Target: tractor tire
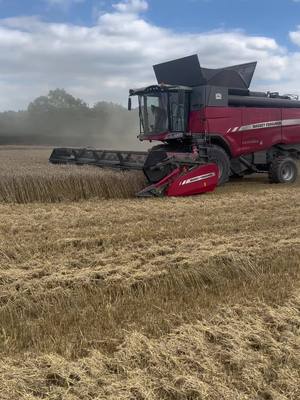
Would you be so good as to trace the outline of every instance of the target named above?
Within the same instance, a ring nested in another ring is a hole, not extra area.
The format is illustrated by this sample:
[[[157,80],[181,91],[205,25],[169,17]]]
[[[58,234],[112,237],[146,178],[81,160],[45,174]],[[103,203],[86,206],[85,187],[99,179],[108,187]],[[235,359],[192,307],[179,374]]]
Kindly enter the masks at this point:
[[[171,173],[173,168],[169,165],[165,165],[164,167],[154,167],[159,163],[163,161],[163,160],[167,158],[167,152],[172,151],[172,148],[168,145],[157,145],[152,148],[149,152],[144,165],[143,171],[149,183],[153,184],[158,182],[166,176]]]
[[[219,170],[218,186],[225,184],[229,179],[231,168],[230,159],[227,153],[222,147],[215,145],[214,145],[208,150],[209,161],[214,163],[218,166]]]
[[[270,183],[293,183],[296,181],[298,174],[298,168],[296,163],[293,158],[281,156],[274,159],[270,165],[269,172],[269,179]]]

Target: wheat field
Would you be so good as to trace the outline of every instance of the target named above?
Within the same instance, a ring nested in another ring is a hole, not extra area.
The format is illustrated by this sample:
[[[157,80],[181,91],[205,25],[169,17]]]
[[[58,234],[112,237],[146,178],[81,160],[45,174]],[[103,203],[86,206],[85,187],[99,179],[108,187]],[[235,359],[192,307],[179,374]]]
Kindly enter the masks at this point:
[[[0,149],[0,202],[15,203],[25,203],[36,202],[49,203],[65,201],[77,201],[82,199],[105,198],[125,198],[132,197],[145,183],[144,176],[140,173],[131,173],[102,170],[94,167],[84,166],[75,166],[53,165],[47,162],[51,153],[51,149],[41,147],[31,148],[12,146],[5,146]],[[115,184],[110,184],[112,180]]]
[[[47,165],[48,149],[2,148],[0,155],[0,400],[35,400],[39,399],[64,400],[91,399],[160,400],[228,399],[247,400],[298,400],[300,394],[300,181],[290,186],[269,184],[263,175],[229,183],[210,194],[188,198],[136,199],[133,194],[145,184],[140,174],[110,172],[92,168],[52,166]]]

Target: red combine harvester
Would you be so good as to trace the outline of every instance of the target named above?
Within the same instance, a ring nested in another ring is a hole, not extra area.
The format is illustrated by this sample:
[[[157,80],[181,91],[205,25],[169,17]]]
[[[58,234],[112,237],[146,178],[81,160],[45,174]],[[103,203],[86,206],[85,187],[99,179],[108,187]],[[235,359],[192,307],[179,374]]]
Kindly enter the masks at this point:
[[[300,102],[296,96],[274,93],[252,92],[249,88],[256,66],[256,62],[219,69],[202,68],[196,55],[153,66],[159,84],[139,89],[131,90],[128,105],[131,110],[131,96],[139,96],[140,140],[159,141],[164,143],[154,147],[147,152],[136,152],[66,148],[54,149],[50,159],[51,163],[61,163],[86,164],[125,170],[143,170],[150,185],[140,192],[138,196],[184,196],[198,194],[214,190],[216,186],[226,183],[231,176],[241,177],[253,173],[268,173],[271,183],[293,183],[297,177],[297,165],[295,160],[300,158]]]

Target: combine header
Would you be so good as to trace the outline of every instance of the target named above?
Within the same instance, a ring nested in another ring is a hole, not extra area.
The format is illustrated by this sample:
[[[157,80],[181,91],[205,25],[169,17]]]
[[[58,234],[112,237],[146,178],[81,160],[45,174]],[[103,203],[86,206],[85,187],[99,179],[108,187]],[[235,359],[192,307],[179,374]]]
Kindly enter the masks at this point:
[[[240,177],[253,173],[268,173],[270,182],[275,183],[291,183],[295,181],[298,173],[296,159],[300,159],[300,102],[297,96],[287,95],[282,96],[275,92],[252,92],[249,88],[256,66],[256,62],[219,69],[202,68],[196,55],[153,66],[158,83],[144,88],[131,90],[127,109],[131,110],[131,96],[137,96],[139,101],[140,131],[138,138],[142,141],[161,141],[161,145],[155,146],[147,152],[136,152],[64,148],[54,149],[50,159],[51,163],[86,164],[123,170],[143,170],[150,185],[137,194],[141,196],[184,196],[204,193],[214,190],[216,186],[225,183],[232,176]]]

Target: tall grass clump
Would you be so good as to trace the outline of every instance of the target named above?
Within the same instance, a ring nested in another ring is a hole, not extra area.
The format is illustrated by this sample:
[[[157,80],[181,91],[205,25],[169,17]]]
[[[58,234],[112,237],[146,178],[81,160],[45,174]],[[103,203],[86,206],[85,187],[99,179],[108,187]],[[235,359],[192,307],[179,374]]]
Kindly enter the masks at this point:
[[[60,166],[48,164],[49,150],[39,149],[33,149],[29,150],[19,149],[2,150],[0,154],[0,202],[5,203],[27,203],[36,202],[49,203],[65,201],[77,201],[82,199],[103,198],[107,199],[112,198],[127,198],[132,196],[143,187],[144,179],[142,173],[134,172],[124,172],[105,170],[96,167]]]
[[[98,171],[92,167],[85,167],[72,169],[72,167],[57,167],[47,170],[47,167],[43,173],[29,173],[25,171],[21,173],[13,173],[0,176],[0,202],[7,203],[27,203],[36,202],[49,203],[65,201],[77,201],[83,199],[102,198],[106,199],[115,198],[126,198],[134,196],[137,191],[142,187],[144,179],[140,174],[129,172]]]

